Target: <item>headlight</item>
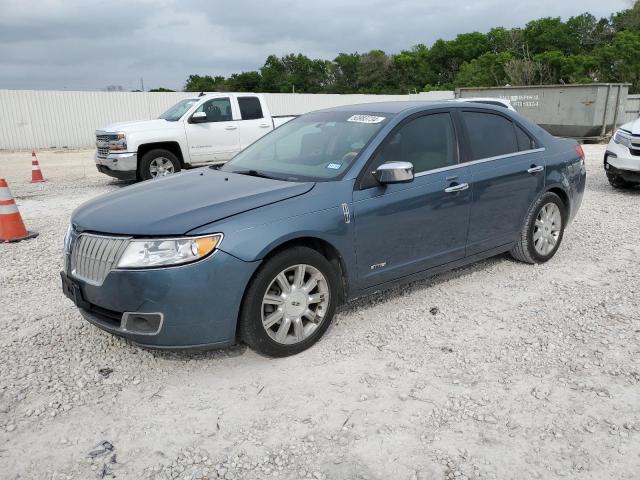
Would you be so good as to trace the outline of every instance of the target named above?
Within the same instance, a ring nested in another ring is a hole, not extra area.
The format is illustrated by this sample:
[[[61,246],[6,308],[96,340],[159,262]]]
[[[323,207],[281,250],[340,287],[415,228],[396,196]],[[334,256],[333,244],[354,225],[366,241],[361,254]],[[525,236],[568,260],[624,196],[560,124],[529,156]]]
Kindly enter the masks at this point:
[[[196,261],[207,256],[216,249],[222,239],[222,234],[190,238],[151,239],[131,240],[122,255],[116,268],[143,268],[169,266],[184,264]]]
[[[109,150],[116,151],[126,151],[127,147],[126,136],[124,132],[117,132],[117,138],[109,141]]]
[[[615,143],[621,144],[627,147],[627,148],[631,148],[632,147],[631,138],[630,134],[627,133],[619,129],[615,133],[613,139]]]

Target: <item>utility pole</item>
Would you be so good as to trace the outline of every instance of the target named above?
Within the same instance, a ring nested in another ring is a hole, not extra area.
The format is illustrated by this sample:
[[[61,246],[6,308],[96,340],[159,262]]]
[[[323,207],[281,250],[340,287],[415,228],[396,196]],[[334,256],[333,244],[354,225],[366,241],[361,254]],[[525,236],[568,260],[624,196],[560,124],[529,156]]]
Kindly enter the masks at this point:
[[[145,91],[144,88],[144,84],[143,77],[140,78],[141,86],[141,91],[145,92],[143,91]]]

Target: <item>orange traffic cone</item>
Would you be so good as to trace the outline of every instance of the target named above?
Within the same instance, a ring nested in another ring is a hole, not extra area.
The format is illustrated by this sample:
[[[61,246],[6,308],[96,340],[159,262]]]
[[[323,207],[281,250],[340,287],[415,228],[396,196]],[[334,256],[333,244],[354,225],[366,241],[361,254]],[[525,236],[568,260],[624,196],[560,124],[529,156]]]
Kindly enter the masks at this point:
[[[32,238],[39,234],[27,231],[12,194],[5,179],[0,178],[0,242],[14,242],[27,239]]]
[[[32,178],[31,183],[45,182],[45,180],[41,171],[40,168],[35,151],[32,151]]]

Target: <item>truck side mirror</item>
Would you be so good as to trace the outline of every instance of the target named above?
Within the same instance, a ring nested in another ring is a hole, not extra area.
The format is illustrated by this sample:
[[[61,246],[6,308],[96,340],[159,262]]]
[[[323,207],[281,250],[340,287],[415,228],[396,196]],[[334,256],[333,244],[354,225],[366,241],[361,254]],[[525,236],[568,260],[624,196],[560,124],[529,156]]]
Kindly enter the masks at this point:
[[[190,123],[202,123],[207,121],[207,115],[205,112],[199,111],[200,112],[196,112],[191,116],[190,121]]]

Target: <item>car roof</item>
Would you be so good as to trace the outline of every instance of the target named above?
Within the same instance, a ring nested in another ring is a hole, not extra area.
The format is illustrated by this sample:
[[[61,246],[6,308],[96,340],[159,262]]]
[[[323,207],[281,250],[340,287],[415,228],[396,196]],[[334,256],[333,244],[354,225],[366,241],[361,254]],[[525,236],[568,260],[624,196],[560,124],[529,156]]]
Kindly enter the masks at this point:
[[[415,111],[428,110],[440,108],[466,108],[473,107],[497,111],[503,113],[507,110],[503,107],[499,107],[494,105],[469,102],[453,102],[445,100],[446,101],[391,101],[344,105],[315,111],[314,113],[321,112],[335,112],[372,113],[382,113],[394,116],[409,111]]]
[[[427,108],[449,107],[452,105],[444,101],[387,101],[383,102],[376,102],[357,104],[350,104],[318,110],[320,112],[351,111],[361,113],[375,113],[398,114],[404,111],[420,107]]]

